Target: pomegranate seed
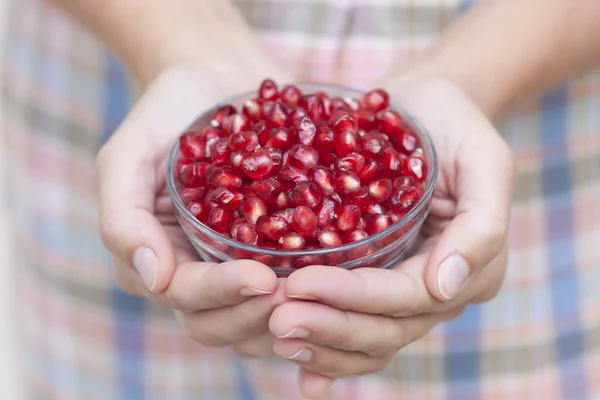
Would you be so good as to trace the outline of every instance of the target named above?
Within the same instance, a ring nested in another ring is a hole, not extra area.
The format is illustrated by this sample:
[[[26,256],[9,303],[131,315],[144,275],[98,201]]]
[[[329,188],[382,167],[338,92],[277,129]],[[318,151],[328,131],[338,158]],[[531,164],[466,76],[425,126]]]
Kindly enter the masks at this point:
[[[206,199],[206,203],[212,208],[216,207],[220,207],[229,210],[234,210],[238,208],[242,205],[243,200],[243,196],[240,192],[231,190],[225,187],[219,187],[208,193]]]
[[[390,203],[396,208],[405,211],[409,210],[417,203],[421,196],[420,192],[415,188],[400,188],[394,192],[390,199]]]
[[[281,100],[285,103],[292,106],[297,106],[299,100],[302,95],[301,90],[297,87],[292,85],[288,85],[283,88],[281,92]]]
[[[339,136],[336,142],[335,147],[337,155],[341,157],[354,152],[358,152],[358,136],[354,133],[350,131],[343,131]]]
[[[339,189],[344,193],[351,193],[359,191],[361,187],[361,182],[357,175],[352,172],[348,171],[341,171],[337,176],[336,182]]]
[[[406,215],[406,211],[402,211],[397,209],[391,209],[385,214],[389,216],[393,223],[395,223],[397,222]]]
[[[427,175],[427,166],[424,160],[420,158],[415,157],[411,157],[403,160],[402,165],[402,174],[414,178],[418,182],[422,182],[426,179]]]
[[[402,129],[404,122],[401,116],[395,111],[387,109],[387,110],[379,112],[377,116],[380,122],[380,131],[388,136],[392,137],[398,134]]]
[[[322,99],[315,95],[305,95],[300,98],[298,102],[298,106],[304,109],[311,120],[316,121],[322,119],[324,112],[324,108]]]
[[[194,188],[184,188],[178,193],[182,201],[186,206],[190,203],[194,201],[203,201],[206,190],[204,187],[198,187]]]
[[[314,145],[320,152],[321,154],[326,153],[333,152],[336,148],[336,143],[335,136],[334,132],[330,128],[325,126],[322,126],[317,129],[316,139],[315,137]]]
[[[258,218],[256,224],[256,229],[260,234],[269,239],[277,241],[288,231],[288,223],[284,218],[276,216],[269,216],[263,215]]]
[[[349,97],[345,97],[344,100],[345,102],[351,110],[352,111],[358,111],[361,107],[361,103],[358,99]]]
[[[282,103],[276,101],[270,109],[266,119],[267,126],[273,128],[283,127],[286,123],[288,115],[288,111],[287,110]]]
[[[335,97],[331,98],[331,107],[334,112],[338,110],[343,110],[348,112],[352,112],[352,110],[348,105],[342,98],[338,97]]]
[[[416,182],[414,178],[409,176],[404,176],[394,179],[393,184],[393,188],[395,189],[412,187],[416,185]]]
[[[210,151],[210,156],[211,160],[214,165],[220,165],[227,164],[230,160],[230,151],[228,145],[228,138],[220,138],[214,142],[211,146]]]
[[[389,96],[387,92],[382,89],[376,89],[371,91],[370,91],[363,96],[363,105],[369,110],[376,112],[383,110],[389,106]]]
[[[402,159],[399,153],[395,149],[391,148],[384,149],[384,154],[383,163],[386,169],[386,173],[391,177],[396,177],[402,174]]]
[[[242,223],[236,231],[236,240],[246,244],[253,245],[255,246],[259,244],[259,238],[258,234],[254,225],[249,223]]]
[[[386,229],[393,224],[393,223],[389,216],[381,214],[376,214],[371,217],[367,223],[367,231],[370,235],[374,235]]]
[[[369,189],[369,193],[372,199],[378,203],[382,203],[386,201],[391,197],[393,190],[392,184],[391,180],[386,178],[387,179],[381,179],[370,183],[368,187]]]
[[[295,208],[293,213],[292,220],[292,225],[297,232],[305,236],[309,236],[313,234],[317,227],[317,217],[313,211],[309,208],[305,206],[300,206]]]
[[[368,182],[383,177],[385,169],[383,164],[371,159],[367,159],[362,169],[357,173],[362,182]]]
[[[279,172],[278,176],[282,183],[291,184],[298,184],[302,182],[306,182],[310,180],[309,179],[308,172],[305,170],[297,168],[289,164],[284,164]]]
[[[365,158],[361,154],[355,153],[350,153],[336,160],[336,167],[340,170],[350,171],[356,173],[362,169],[365,163]]]
[[[255,225],[257,218],[263,215],[267,215],[267,206],[264,201],[257,197],[252,196],[246,199],[243,204],[243,214],[245,219]]]
[[[273,162],[273,166],[271,170],[271,172],[276,172],[280,170],[282,166],[283,162],[283,160],[282,162],[283,157],[281,149],[273,148],[268,148],[265,150],[267,150]]]
[[[236,174],[231,168],[227,167],[217,168],[211,170],[207,175],[207,181],[210,185],[219,186],[232,189],[239,188],[242,186],[242,181],[241,177]]]
[[[204,220],[204,219],[208,213],[209,208],[203,204],[194,200],[187,205],[187,208],[194,217],[199,220]]]
[[[246,116],[235,113],[224,118],[222,125],[223,132],[224,136],[228,136],[234,133],[251,130],[251,125],[250,121]]]
[[[233,168],[241,168],[241,164],[243,159],[249,153],[245,152],[232,152],[230,155],[230,162]]]
[[[261,99],[268,101],[272,101],[277,99],[278,95],[278,89],[277,85],[273,80],[269,79],[265,79],[261,84],[258,91],[258,94]]]
[[[369,195],[368,187],[360,187],[358,191],[349,194],[345,196],[342,204],[345,205],[353,204],[358,206],[362,214],[363,213],[367,212],[371,202]]]
[[[187,187],[195,187],[203,185],[205,183],[205,179],[202,173],[202,168],[198,165],[203,163],[186,164],[181,168],[178,175],[178,179],[181,183]]]
[[[305,240],[303,236],[298,233],[290,231],[286,233],[280,238],[278,242],[281,249],[286,250],[300,250],[304,248],[305,244]]]
[[[234,152],[237,151],[245,151],[250,152],[255,150],[259,145],[258,137],[256,133],[252,131],[243,131],[230,135],[228,139],[228,145],[230,150]]]
[[[294,108],[288,115],[285,126],[290,127],[295,125],[297,121],[304,117],[308,118],[307,114],[305,110],[301,108]]]
[[[276,128],[271,131],[269,138],[265,144],[266,147],[271,147],[278,148],[282,150],[287,150],[291,148],[296,142],[296,138],[294,134],[291,130],[287,128],[282,127],[280,128]]]
[[[206,224],[217,232],[224,233],[229,229],[232,223],[233,216],[231,212],[227,210],[220,207],[214,207],[209,213],[207,219]]]
[[[327,120],[331,117],[333,110],[331,100],[330,98],[324,98],[322,99],[323,103],[323,113],[322,117]]]
[[[360,209],[355,205],[350,204],[342,207],[339,213],[337,221],[337,225],[340,231],[348,231],[354,229],[358,223],[361,216]]]
[[[237,231],[239,227],[243,224],[247,224],[248,223],[244,218],[240,218],[236,220],[235,220],[230,227],[229,231],[232,238],[236,239],[237,235]]]
[[[367,226],[367,220],[369,216],[367,215],[362,217],[361,217],[356,227],[357,230],[365,230]]]
[[[317,217],[317,223],[319,227],[324,227],[332,223],[337,217],[337,211],[340,206],[340,203],[334,201],[328,196],[323,196],[322,203],[315,209],[315,213]]]
[[[255,194],[264,201],[268,204],[272,204],[283,190],[283,187],[280,182],[272,177],[261,180],[256,180],[252,182],[251,187]]]
[[[273,161],[271,157],[269,152],[265,149],[261,148],[252,153],[248,154],[242,159],[242,163],[241,168],[245,175],[253,179],[260,179],[269,174],[273,166]]]
[[[376,128],[376,119],[375,115],[372,111],[365,109],[360,109],[354,112],[354,116],[357,122],[359,129],[366,130],[370,130]]]
[[[328,123],[335,133],[341,134],[343,132],[348,131],[356,133],[358,129],[357,121],[355,117],[350,113],[346,111],[342,110],[335,110],[330,118]]]
[[[364,239],[368,237],[369,237],[369,235],[366,231],[357,229],[349,232],[344,235],[343,239],[345,243],[353,243]]]
[[[261,120],[262,110],[262,100],[258,99],[248,99],[244,104],[242,111],[243,115],[251,121],[255,122]]]
[[[221,126],[222,125],[225,118],[236,113],[236,108],[231,105],[227,104],[229,105],[220,106],[222,107],[218,108],[213,119],[215,121],[216,121],[217,126]]]
[[[289,164],[295,167],[303,169],[309,169],[313,168],[317,165],[319,158],[319,153],[313,148],[309,146],[301,144],[297,144],[292,147],[289,152]]]
[[[277,211],[271,215],[276,216],[284,218],[288,223],[288,224],[292,224],[293,222],[293,216],[295,209],[293,208],[286,208],[286,209],[278,211]]]
[[[307,255],[305,256],[301,256],[294,258],[292,262],[296,268],[303,268],[307,266],[318,265],[322,265],[324,261],[323,262],[323,257],[320,255]]]
[[[315,168],[313,176],[313,180],[317,185],[320,189],[323,194],[328,195],[333,193],[336,188],[335,178],[333,172],[329,169],[325,167],[319,166]]]
[[[386,210],[385,207],[380,204],[376,203],[371,203],[368,208],[367,213],[371,215],[380,214],[386,214]]]
[[[329,248],[338,246],[342,245],[342,241],[338,233],[334,231],[328,230],[321,230],[318,234],[318,240],[323,248]]]
[[[263,146],[265,145],[270,136],[270,129],[268,129],[265,122],[264,121],[260,121],[253,125],[253,130],[257,135],[259,142],[260,145]]]
[[[397,145],[402,152],[406,154],[411,154],[417,149],[418,143],[416,136],[409,131],[402,131],[400,135],[400,139],[397,143]]]
[[[411,154],[412,157],[422,158],[425,162],[425,157],[424,152],[422,148],[416,148]]]
[[[200,159],[205,156],[205,148],[201,137],[198,133],[193,131],[185,132],[180,138],[179,143],[179,149],[181,153],[187,158],[194,160]]]
[[[311,182],[301,182],[293,189],[290,195],[290,199],[292,203],[297,206],[306,206],[312,208],[314,208],[321,203],[322,199],[322,194],[317,185]]]
[[[380,162],[383,160],[384,156],[385,145],[381,139],[381,135],[375,132],[371,131],[364,135],[361,139],[361,141],[363,152],[367,158],[373,159]]]
[[[289,199],[287,193],[284,191],[279,194],[279,195],[276,199],[273,205],[277,210],[281,210],[285,209],[289,207]]]
[[[370,236],[365,230],[358,229],[349,232],[343,237],[344,243],[352,243],[360,241],[365,239]],[[351,260],[356,260],[366,256],[369,252],[370,246],[369,244],[360,245],[348,250],[348,258]]]
[[[314,141],[316,135],[317,129],[314,123],[306,116],[304,116],[296,120],[294,125],[296,130],[299,142],[305,145],[312,145]]]

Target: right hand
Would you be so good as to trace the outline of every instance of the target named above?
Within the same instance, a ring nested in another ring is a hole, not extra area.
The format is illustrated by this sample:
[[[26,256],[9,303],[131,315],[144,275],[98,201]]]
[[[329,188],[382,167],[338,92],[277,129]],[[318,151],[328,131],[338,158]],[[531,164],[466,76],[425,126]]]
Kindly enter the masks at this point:
[[[232,261],[221,264],[200,262],[183,231],[177,223],[165,184],[168,154],[179,134],[189,126],[200,113],[222,100],[257,85],[262,76],[253,81],[246,73],[243,84],[237,84],[235,76],[225,79],[192,67],[168,69],[153,80],[126,119],[99,153],[97,162],[100,185],[100,227],[103,241],[114,256],[115,278],[118,286],[128,293],[144,297],[176,310],[180,321],[192,338],[207,346],[229,346],[268,337],[268,320],[274,308],[286,301],[284,288],[270,268],[257,262],[248,260]],[[267,340],[262,353],[272,355],[271,342]],[[285,77],[273,74],[275,78],[285,81]]]

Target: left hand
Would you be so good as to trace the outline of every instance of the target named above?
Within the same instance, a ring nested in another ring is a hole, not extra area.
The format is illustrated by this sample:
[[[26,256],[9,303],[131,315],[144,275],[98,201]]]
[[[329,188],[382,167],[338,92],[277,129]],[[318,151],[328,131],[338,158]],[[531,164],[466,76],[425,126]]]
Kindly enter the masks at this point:
[[[270,331],[278,338],[273,340],[273,352],[300,365],[299,386],[305,397],[316,398],[325,395],[334,378],[371,373],[383,369],[401,348],[423,336],[438,323],[458,316],[468,304],[486,301],[494,297],[501,287],[507,263],[506,236],[515,181],[515,168],[512,153],[490,122],[461,90],[448,82],[436,80],[415,85],[405,94],[396,95],[395,102],[420,121],[430,133],[437,150],[439,162],[439,175],[430,212],[421,232],[421,239],[414,255],[393,269],[385,270],[364,268],[351,271],[323,266],[313,266],[294,272],[287,280],[286,295],[295,300],[280,305],[270,318]],[[258,340],[239,345],[240,352],[252,353],[251,348],[260,348]],[[270,342],[268,334],[262,338],[263,342]]]

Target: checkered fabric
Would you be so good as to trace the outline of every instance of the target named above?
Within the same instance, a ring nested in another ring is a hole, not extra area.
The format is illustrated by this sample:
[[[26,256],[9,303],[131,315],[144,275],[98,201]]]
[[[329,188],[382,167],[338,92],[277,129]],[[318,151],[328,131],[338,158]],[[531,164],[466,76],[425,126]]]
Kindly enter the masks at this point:
[[[4,127],[10,214],[15,235],[16,270],[22,352],[29,399],[135,399],[292,400],[301,398],[295,386],[297,367],[283,360],[241,360],[227,350],[206,349],[191,341],[179,330],[171,312],[123,293],[113,284],[110,257],[100,241],[97,229],[97,199],[94,181],[94,155],[126,114],[133,100],[125,71],[98,42],[46,0],[18,0],[11,10],[3,92],[7,116]],[[520,175],[510,234],[511,258],[505,285],[499,296],[487,304],[468,307],[463,316],[435,328],[426,338],[403,349],[387,369],[377,374],[338,382],[335,400],[469,399],[600,399],[600,70],[588,74],[520,106],[498,125],[519,158]],[[304,80],[333,82],[365,87],[388,71],[394,61],[405,60],[430,45],[470,2],[452,0],[236,0],[237,5],[276,60]]]

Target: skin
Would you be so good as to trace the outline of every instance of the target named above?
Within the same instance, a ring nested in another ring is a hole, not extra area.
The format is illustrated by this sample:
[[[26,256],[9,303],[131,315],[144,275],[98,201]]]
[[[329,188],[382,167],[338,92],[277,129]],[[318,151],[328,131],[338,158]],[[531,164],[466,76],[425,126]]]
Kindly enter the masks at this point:
[[[492,299],[500,289],[506,268],[506,235],[515,180],[515,164],[511,151],[489,121],[522,95],[541,91],[587,68],[600,60],[600,25],[595,20],[600,11],[598,0],[553,0],[484,0],[459,19],[429,51],[395,70],[382,84],[394,99],[426,127],[434,140],[440,163],[440,174],[432,205],[416,254],[392,270],[360,269],[348,271],[316,266],[297,271],[286,280],[278,280],[269,268],[256,262],[243,260],[217,265],[198,261],[176,221],[164,186],[167,153],[179,134],[202,110],[229,96],[252,89],[267,75],[282,83],[294,81],[268,59],[241,18],[227,1],[216,0],[165,2],[158,0],[106,1],[55,0],[112,47],[137,78],[142,94],[133,110],[98,155],[102,238],[115,257],[115,279],[123,290],[175,309],[182,326],[197,340],[206,346],[231,346],[244,357],[285,357],[300,365],[299,388],[308,399],[325,397],[334,378],[371,373],[383,369],[398,350],[426,334],[434,325],[459,315],[466,305]],[[447,297],[439,287],[440,263],[454,254],[467,261],[470,276],[457,294]],[[154,275],[144,281],[132,266],[137,249],[149,249]]]

